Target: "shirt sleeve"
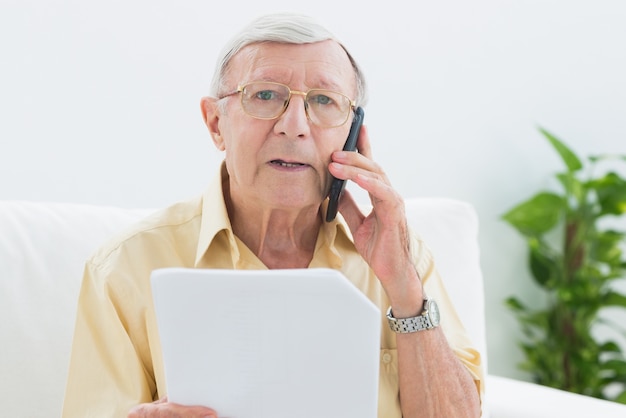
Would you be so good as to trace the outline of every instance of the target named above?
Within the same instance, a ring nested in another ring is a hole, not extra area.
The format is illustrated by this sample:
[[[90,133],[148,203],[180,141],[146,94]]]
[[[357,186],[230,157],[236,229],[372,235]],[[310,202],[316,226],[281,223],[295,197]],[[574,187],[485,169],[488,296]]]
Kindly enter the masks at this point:
[[[138,293],[133,290],[146,291],[145,289],[133,289],[132,281],[125,281],[131,286],[115,287],[111,284],[123,282],[125,278],[112,274],[102,265],[89,262],[85,268],[78,305],[73,344],[63,410],[63,417],[115,417],[126,416],[133,406],[143,402],[151,402],[156,393],[156,385],[149,356],[143,301],[133,300]]]

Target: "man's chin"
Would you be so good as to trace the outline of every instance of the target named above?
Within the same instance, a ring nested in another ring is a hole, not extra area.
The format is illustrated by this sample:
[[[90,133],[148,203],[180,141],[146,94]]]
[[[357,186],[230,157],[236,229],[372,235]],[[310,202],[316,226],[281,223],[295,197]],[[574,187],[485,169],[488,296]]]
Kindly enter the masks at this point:
[[[277,205],[285,208],[302,209],[314,206],[319,207],[326,198],[327,196],[320,193],[303,193],[302,189],[296,190],[283,189],[275,193],[270,193],[269,195],[273,196],[270,203],[279,204]]]

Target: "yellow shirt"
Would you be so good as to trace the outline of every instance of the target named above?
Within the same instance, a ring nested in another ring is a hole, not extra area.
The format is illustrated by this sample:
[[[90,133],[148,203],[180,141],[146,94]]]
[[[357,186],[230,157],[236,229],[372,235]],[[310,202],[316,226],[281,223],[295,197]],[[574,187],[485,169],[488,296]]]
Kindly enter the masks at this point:
[[[63,413],[63,417],[81,418],[92,417],[126,417],[129,410],[139,403],[150,402],[166,395],[164,374],[150,287],[150,274],[154,269],[168,267],[243,269],[267,269],[260,260],[233,234],[223,198],[222,182],[227,176],[221,173],[201,197],[175,205],[156,213],[106,244],[86,263],[78,305],[78,311]],[[401,418],[395,334],[387,326],[385,315],[389,303],[382,287],[370,268],[355,250],[348,227],[339,216],[335,222],[322,224],[314,255],[309,267],[327,267],[339,270],[380,308],[382,325],[380,358],[379,418]],[[415,263],[428,295],[437,300],[442,316],[441,326],[453,350],[474,376],[479,392],[483,392],[483,378],[479,353],[473,348],[444,288],[429,251],[419,239],[414,238],[412,244]]]

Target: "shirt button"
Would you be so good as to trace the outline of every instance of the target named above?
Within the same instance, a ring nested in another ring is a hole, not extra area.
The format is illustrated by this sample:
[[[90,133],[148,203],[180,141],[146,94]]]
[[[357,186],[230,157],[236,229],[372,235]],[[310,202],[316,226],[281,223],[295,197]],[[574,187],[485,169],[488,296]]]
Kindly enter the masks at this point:
[[[387,353],[384,353],[382,359],[384,363],[389,363],[391,362],[392,358],[391,354]]]

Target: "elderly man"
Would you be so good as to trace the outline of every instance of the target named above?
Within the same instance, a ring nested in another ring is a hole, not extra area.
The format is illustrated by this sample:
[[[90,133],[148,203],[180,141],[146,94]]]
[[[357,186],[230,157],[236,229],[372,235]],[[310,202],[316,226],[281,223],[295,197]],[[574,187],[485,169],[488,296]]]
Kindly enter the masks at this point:
[[[81,293],[63,416],[217,417],[219,412],[204,406],[187,406],[168,403],[149,280],[152,270],[164,267],[260,269],[327,267],[339,270],[379,307],[386,323],[380,339],[379,417],[479,417],[483,388],[480,356],[471,345],[447,295],[427,247],[408,231],[402,197],[394,190],[382,169],[373,161],[367,129],[361,128],[356,152],[342,152],[355,107],[364,104],[366,95],[363,74],[344,46],[321,26],[305,16],[278,14],[257,18],[226,46],[215,73],[211,96],[201,99],[201,112],[214,144],[226,156],[216,179],[202,196],[158,212],[100,249],[87,263]],[[330,222],[325,221],[331,176],[352,181],[370,194],[373,210],[364,215],[347,192],[339,203],[340,216]],[[433,311],[438,302],[442,327],[436,318],[425,319],[427,308]]]

